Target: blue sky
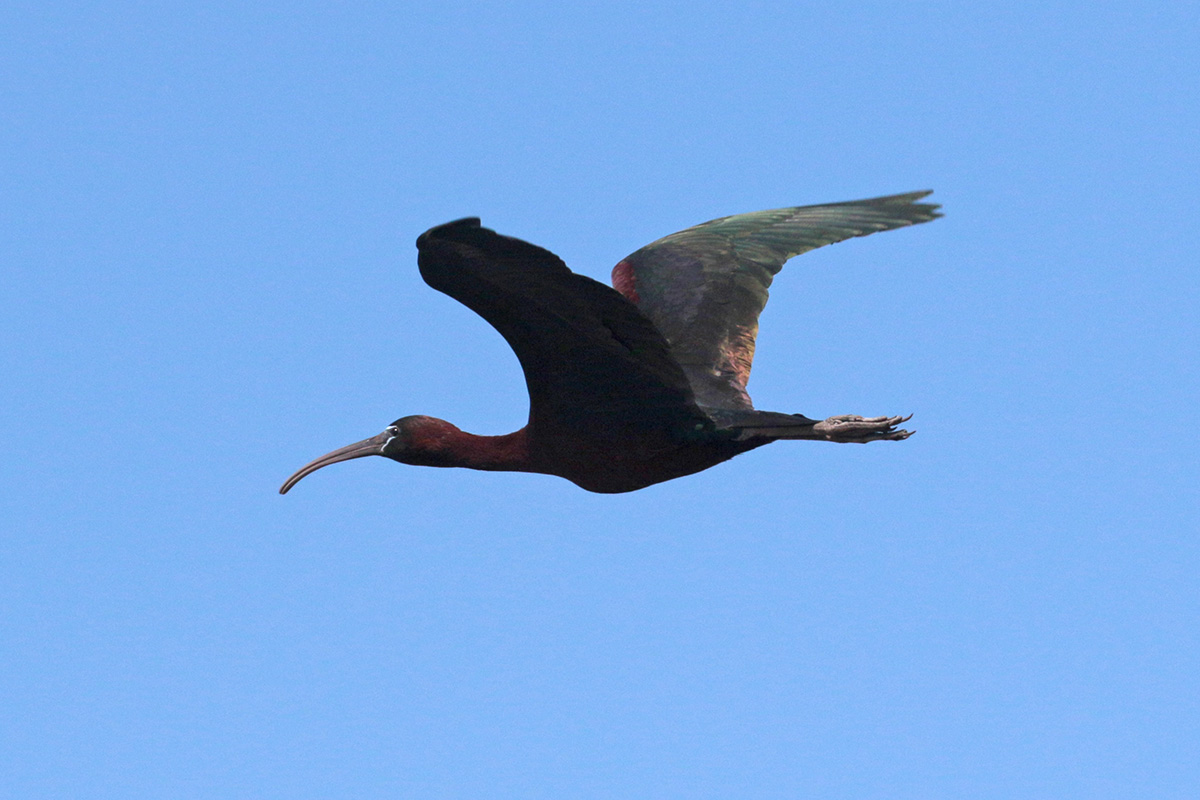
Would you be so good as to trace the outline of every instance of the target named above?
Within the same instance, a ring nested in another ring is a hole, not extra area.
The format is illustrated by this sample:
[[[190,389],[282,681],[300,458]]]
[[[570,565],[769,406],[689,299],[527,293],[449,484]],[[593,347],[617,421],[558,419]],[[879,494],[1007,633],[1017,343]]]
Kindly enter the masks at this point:
[[[1200,467],[1190,415],[1198,400],[1200,17],[1188,3],[452,3],[15,3],[0,10],[0,264],[0,433],[7,455],[0,495],[0,795],[18,798],[1192,798],[1200,787]],[[411,468],[372,458],[324,469],[281,498],[277,486],[303,462],[414,412],[436,415],[483,434],[523,425],[527,402],[517,360],[483,320],[420,282],[412,242],[428,226],[466,215],[554,250],[577,271],[606,280],[615,261],[657,237],[719,215],[933,188],[945,219],[812,252],[786,266],[764,315],[751,391],[760,407],[815,416],[914,412],[912,440],[858,447],[782,442],[697,475],[624,496],[594,496],[554,477]]]

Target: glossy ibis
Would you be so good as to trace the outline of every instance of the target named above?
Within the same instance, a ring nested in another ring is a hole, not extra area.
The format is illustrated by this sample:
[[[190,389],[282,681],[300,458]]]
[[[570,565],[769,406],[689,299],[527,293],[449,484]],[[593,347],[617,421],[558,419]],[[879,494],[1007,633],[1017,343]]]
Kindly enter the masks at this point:
[[[427,284],[466,305],[490,323],[507,341],[520,361],[531,400],[527,426],[507,435],[479,437],[428,415],[401,417],[376,436],[333,451],[301,468],[279,490],[284,494],[303,477],[326,465],[377,454],[405,464],[555,474],[593,492],[622,493],[700,471],[781,438],[857,443],[908,438],[910,432],[896,427],[909,417],[842,415],[819,421],[800,415],[755,410],[746,391],[758,325],[772,279],[788,259],[826,244],[933,220],[939,205],[916,202],[931,192],[924,191],[863,200],[757,212],[720,218],[662,238],[620,261],[611,272],[614,289],[570,271],[558,257],[542,248],[482,227],[478,218],[462,219],[430,229],[417,239],[419,271]]]

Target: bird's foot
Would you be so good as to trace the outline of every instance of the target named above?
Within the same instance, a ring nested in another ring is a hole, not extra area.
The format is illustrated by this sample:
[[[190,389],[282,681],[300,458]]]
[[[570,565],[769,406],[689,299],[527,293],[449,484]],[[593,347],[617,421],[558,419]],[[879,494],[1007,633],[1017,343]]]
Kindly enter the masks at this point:
[[[816,424],[813,430],[827,440],[842,443],[862,443],[880,440],[897,441],[907,439],[914,432],[894,427],[911,418],[911,414],[907,416],[878,417],[866,418],[855,415],[842,415],[830,417]]]

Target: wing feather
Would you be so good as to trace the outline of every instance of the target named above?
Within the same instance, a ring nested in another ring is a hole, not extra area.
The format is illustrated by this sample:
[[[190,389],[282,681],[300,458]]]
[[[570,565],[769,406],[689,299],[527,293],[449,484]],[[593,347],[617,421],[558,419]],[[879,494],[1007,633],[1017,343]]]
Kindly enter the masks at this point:
[[[704,407],[734,409],[753,408],[746,387],[753,359],[759,316],[767,301],[770,283],[786,261],[809,250],[848,239],[929,221],[939,216],[938,205],[916,202],[931,192],[922,191],[855,201],[771,210],[719,218],[669,235],[633,253],[613,268],[613,283],[650,318],[664,336],[692,386],[697,402]]]
[[[521,363],[531,400],[530,426],[542,432],[569,431],[576,437],[583,431],[612,436],[647,425],[663,431],[708,421],[695,405],[689,382],[654,324],[618,292],[594,280],[571,272],[555,254],[536,246],[482,227],[476,217],[440,225],[424,233],[417,241],[419,270],[427,284],[463,303],[484,318],[506,339]]]

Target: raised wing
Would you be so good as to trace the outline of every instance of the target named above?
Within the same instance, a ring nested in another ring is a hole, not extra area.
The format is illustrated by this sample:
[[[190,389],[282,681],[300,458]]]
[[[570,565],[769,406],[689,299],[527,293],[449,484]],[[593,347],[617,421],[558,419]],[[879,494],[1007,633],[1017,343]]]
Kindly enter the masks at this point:
[[[432,228],[417,239],[421,277],[432,287],[456,299],[483,317],[506,339],[521,363],[531,400],[530,429],[545,433],[561,431],[615,438],[641,427],[690,430],[709,421],[695,405],[689,382],[654,324],[618,292],[592,279],[571,272],[557,256],[532,244],[485,229],[475,217]]]
[[[655,323],[670,345],[671,351],[687,376],[700,406],[730,409],[753,407],[746,388],[752,364],[759,315],[768,300],[768,286],[787,260],[810,250],[847,239],[929,221],[939,216],[937,205],[915,202],[932,192],[924,191],[856,201],[755,212],[716,219],[670,235],[640,249],[616,265],[613,271],[613,285]]]

